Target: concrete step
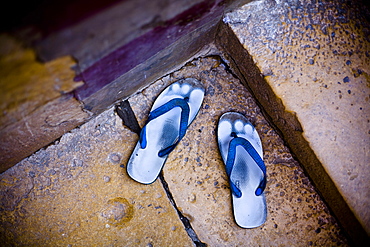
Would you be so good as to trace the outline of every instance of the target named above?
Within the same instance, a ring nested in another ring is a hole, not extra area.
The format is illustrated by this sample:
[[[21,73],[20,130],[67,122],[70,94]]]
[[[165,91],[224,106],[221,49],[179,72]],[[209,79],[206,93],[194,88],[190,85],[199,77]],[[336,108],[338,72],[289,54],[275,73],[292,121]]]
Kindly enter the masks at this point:
[[[336,221],[302,169],[278,135],[265,119],[251,94],[234,75],[227,72],[227,68],[218,57],[194,59],[181,69],[163,78],[141,92],[131,97],[129,101],[141,126],[143,126],[151,106],[158,94],[169,84],[183,77],[195,77],[203,83],[207,91],[202,108],[181,142],[169,156],[163,171],[163,179],[169,185],[166,189],[159,179],[151,185],[142,185],[130,179],[126,173],[125,166],[138,138],[137,134],[124,127],[113,107],[78,128],[64,135],[52,145],[35,153],[0,175],[1,217],[0,229],[3,242],[8,245],[80,246],[202,246],[202,242],[210,246],[285,246],[289,245],[298,246],[348,246],[347,241]],[[251,120],[261,136],[267,169],[268,181],[266,192],[268,211],[266,224],[254,229],[242,229],[235,224],[232,214],[230,193],[223,163],[218,152],[215,131],[218,119],[226,111],[239,111]],[[177,211],[189,220],[192,230],[185,224]],[[174,203],[168,198],[168,193],[172,194]]]
[[[357,243],[364,243],[370,234],[370,189],[370,171],[367,167],[370,163],[369,108],[370,41],[366,32],[370,26],[366,18],[368,11],[359,3],[343,4],[333,1],[319,3],[315,1],[295,2],[284,1],[256,1],[234,10],[223,18],[223,25],[219,34],[219,41],[232,65],[234,70],[252,91],[274,123],[281,131],[285,140],[304,167],[316,186],[345,228]]]
[[[207,93],[203,107],[184,139],[170,156],[165,167],[161,181],[145,186],[132,182],[126,174],[124,167],[137,139],[137,135],[121,125],[121,121],[111,108],[103,113],[97,112],[93,120],[70,132],[49,146],[30,156],[0,175],[1,217],[1,239],[8,245],[137,245],[142,246],[165,245],[199,245],[203,242],[213,246],[236,245],[342,245],[367,243],[369,230],[369,142],[369,62],[370,47],[368,37],[369,24],[366,18],[366,9],[357,3],[347,3],[306,1],[302,2],[282,1],[254,1],[227,14],[221,23],[209,20],[212,30],[200,29],[190,35],[202,41],[192,43],[191,48],[199,54],[218,54],[225,62],[215,57],[192,60],[182,69],[168,75],[129,99],[141,125],[145,123],[151,104],[162,89],[177,79],[185,77],[197,77],[207,86]],[[14,55],[6,56],[14,61],[1,61],[2,84],[8,86],[11,81],[30,88],[34,94],[15,94],[7,98],[6,103],[21,96],[20,105],[12,108],[5,107],[8,117],[0,120],[20,119],[20,125],[2,129],[1,152],[11,158],[11,164],[0,162],[3,171],[18,161],[86,121],[90,116],[74,97],[63,95],[79,85],[72,82],[73,74],[69,67],[76,65],[71,57],[63,57],[44,64],[38,63],[32,49],[24,49],[13,42]],[[232,110],[242,112],[255,124],[262,138],[268,171],[267,195],[269,216],[267,222],[260,228],[247,230],[238,228],[233,221],[227,180],[216,144],[215,129],[218,117],[223,113]],[[186,42],[166,50],[173,60],[166,65],[172,69],[163,70],[163,64],[155,56],[145,65],[155,69],[157,78],[180,67],[189,57]],[[221,18],[223,7],[217,4],[219,12],[207,13]],[[14,67],[18,73],[9,74],[10,68],[20,62],[26,66]],[[337,220],[349,236],[348,241],[340,230]],[[216,51],[210,43],[216,33]],[[127,81],[123,80],[118,86],[127,89]],[[38,97],[39,88],[46,90],[42,98]],[[143,78],[140,73],[133,73],[138,78]],[[205,45],[209,45],[205,52],[201,48]],[[115,95],[114,86],[109,92]],[[3,45],[1,52],[9,48]],[[153,79],[147,79],[141,87]]]

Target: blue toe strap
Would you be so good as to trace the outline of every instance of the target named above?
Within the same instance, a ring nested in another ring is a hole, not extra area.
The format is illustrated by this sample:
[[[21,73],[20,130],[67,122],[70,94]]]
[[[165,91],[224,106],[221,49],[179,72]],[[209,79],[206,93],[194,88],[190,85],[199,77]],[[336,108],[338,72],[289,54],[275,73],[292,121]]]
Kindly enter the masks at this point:
[[[180,107],[182,111],[181,112],[180,125],[179,132],[179,136],[175,143],[163,149],[158,152],[158,157],[162,157],[169,154],[176,146],[185,135],[188,125],[189,116],[190,110],[188,103],[188,98],[183,99],[179,98],[175,98],[163,105],[150,112],[147,122],[147,124],[152,120],[164,114],[172,109],[176,107]],[[142,130],[140,134],[140,146],[143,150],[147,145],[146,130],[146,124]]]
[[[238,198],[242,196],[242,193],[238,187],[231,181],[230,177],[234,164],[236,153],[236,147],[238,146],[242,146],[248,153],[253,159],[262,171],[264,175],[262,180],[256,190],[254,194],[258,196],[262,194],[266,186],[266,169],[265,165],[263,161],[257,152],[249,141],[243,138],[239,137],[234,137],[230,142],[229,146],[227,159],[226,164],[226,171],[230,181],[230,186],[233,193]]]

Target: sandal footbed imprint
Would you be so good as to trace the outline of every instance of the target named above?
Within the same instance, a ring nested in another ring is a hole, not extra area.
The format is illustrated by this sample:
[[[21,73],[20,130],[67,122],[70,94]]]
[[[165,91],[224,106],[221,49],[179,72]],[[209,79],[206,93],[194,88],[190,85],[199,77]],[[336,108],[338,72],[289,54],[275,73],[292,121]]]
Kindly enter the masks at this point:
[[[235,159],[229,179],[231,185],[232,182],[241,192],[240,197],[231,192],[234,217],[236,222],[240,227],[247,228],[252,228],[260,226],[266,221],[267,211],[265,193],[256,196],[256,191],[264,177],[264,173],[251,156],[242,146],[237,146],[236,149]],[[236,136],[249,141],[262,159],[263,155],[262,147],[260,138],[254,126],[241,114],[233,112],[229,112],[222,115],[219,121],[217,133],[219,149],[223,160],[226,165],[230,143]]]
[[[181,107],[175,107],[157,117],[147,122],[141,133],[140,139],[137,143],[132,153],[127,165],[127,171],[130,177],[138,182],[145,184],[149,184],[154,182],[158,176],[168,156],[167,152],[162,151],[176,144],[179,139],[179,135],[181,119],[181,114],[183,110]],[[157,111],[170,102],[180,99],[188,104],[189,115],[186,127],[194,120],[201,106],[204,96],[205,90],[199,81],[193,78],[187,78],[178,81],[167,87],[156,99],[151,109],[151,113]],[[161,151],[166,154],[159,155]]]

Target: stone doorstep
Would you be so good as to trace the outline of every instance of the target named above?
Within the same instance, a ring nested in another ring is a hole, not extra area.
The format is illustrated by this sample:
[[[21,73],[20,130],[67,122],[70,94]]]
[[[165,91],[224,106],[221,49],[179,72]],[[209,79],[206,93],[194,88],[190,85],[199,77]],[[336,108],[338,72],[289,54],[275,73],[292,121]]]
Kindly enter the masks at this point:
[[[258,81],[260,76],[258,69],[257,72],[253,61],[250,61],[248,54],[237,42],[236,44],[232,43],[238,40],[233,40],[234,34],[232,33],[225,34],[224,32],[231,32],[230,28],[225,26],[220,29],[218,46],[224,50],[226,60],[231,61],[240,61],[235,63],[230,63],[231,67],[240,78],[257,78]],[[301,133],[299,122],[284,110],[281,110],[281,103],[278,99],[270,116],[280,116],[277,118],[271,117],[274,123],[282,130],[285,140],[291,147],[293,151],[304,150],[300,144],[303,140],[296,137],[291,135],[289,139],[284,133],[292,133],[296,132]],[[348,219],[351,215],[351,211],[349,211],[348,207],[343,209],[344,202],[334,198],[341,198],[341,194],[329,194],[321,193],[331,208],[335,213],[339,211],[348,217],[338,217],[342,225],[348,224]],[[314,181],[318,189],[320,188],[315,181],[321,181],[321,186],[334,186],[330,182],[330,178],[326,176],[320,163],[316,161],[316,169],[320,169],[319,176],[314,169],[308,170],[309,174]],[[292,123],[287,126],[299,126],[294,128],[295,131],[292,131],[292,128],[281,128],[282,124],[276,124],[276,118],[278,121],[292,122]],[[254,90],[249,84],[249,86],[258,98],[258,93],[256,93],[267,89],[263,87]],[[271,93],[267,95],[272,99],[267,100],[269,106],[271,105],[275,96]],[[146,111],[138,111],[141,119],[145,119]],[[267,107],[263,103],[264,101],[259,98],[266,111],[271,110],[271,107]],[[315,155],[311,150],[310,159],[314,159]],[[244,75],[240,70],[247,71],[251,74]],[[358,226],[352,225],[350,229],[358,229]],[[306,158],[305,162],[315,163]],[[306,149],[307,153],[309,153],[310,149]],[[352,224],[357,221],[351,220]],[[335,200],[336,203],[330,204]],[[305,163],[300,160],[304,166]],[[228,40],[224,40],[227,36]],[[230,53],[233,57],[229,57]],[[245,61],[249,61],[246,65]],[[347,232],[349,228],[345,228]],[[303,141],[303,144],[308,144]],[[316,180],[313,176],[316,175]],[[258,83],[254,85],[259,85]],[[354,233],[349,233],[353,235]],[[263,95],[267,94],[262,93]]]
[[[149,185],[140,184],[132,180],[125,171],[125,166],[138,139],[137,135],[124,126],[112,107],[79,127],[64,135],[58,141],[30,156],[0,175],[0,193],[3,210],[2,217],[7,221],[0,225],[0,231],[5,232],[7,246],[18,242],[28,246],[41,242],[45,245],[81,245],[172,246],[202,246],[201,241],[211,246],[263,246],[278,244],[286,246],[307,245],[332,246],[348,246],[340,228],[300,167],[281,140],[262,115],[252,96],[235,76],[229,72],[218,56],[194,59],[181,69],[164,77],[141,92],[128,98],[140,125],[144,124],[154,100],[164,88],[180,78],[194,77],[202,81],[207,91],[202,108],[181,142],[168,158],[163,171],[163,176],[177,206],[176,211],[160,179]],[[260,227],[252,229],[242,229],[235,224],[232,214],[228,184],[221,158],[218,152],[215,130],[219,116],[225,111],[237,111],[246,115],[256,127],[262,138],[269,180],[266,192],[269,213],[267,222]],[[190,239],[187,227],[177,213],[178,209],[194,228]]]
[[[231,67],[234,71],[251,90],[268,115],[272,122],[282,133],[285,140],[303,165],[307,172],[326,201],[337,217],[343,227],[347,231],[354,241],[361,241],[366,235],[353,214],[352,209],[356,214],[356,207],[348,207],[348,201],[346,197],[338,191],[338,186],[330,175],[330,172],[324,167],[321,159],[309,144],[314,141],[308,142],[307,137],[302,135],[302,132],[305,128],[302,118],[298,111],[287,111],[284,97],[279,97],[271,84],[276,82],[271,79],[271,75],[277,71],[271,70],[267,70],[258,62],[264,57],[253,55],[253,48],[249,47],[247,43],[243,43],[244,39],[241,36],[244,32],[239,32],[235,25],[230,24],[228,25],[222,25],[218,32],[216,43],[224,55],[225,60],[229,61]],[[362,173],[347,171],[355,175],[355,180]],[[267,62],[273,66],[274,62],[273,60],[266,59]],[[260,71],[263,71],[263,76]]]
[[[305,33],[305,26],[292,24],[288,26],[280,22],[281,14],[277,20],[269,15],[275,11],[282,11],[286,24],[292,14],[281,6],[269,6],[267,2],[262,2],[243,6],[226,15],[217,36],[217,43],[235,73],[253,93],[272,122],[281,132],[284,139],[313,181],[316,187],[354,242],[359,245],[367,242],[370,231],[370,216],[368,208],[370,198],[368,192],[370,178],[369,169],[364,168],[370,163],[368,152],[369,140],[366,124],[370,113],[365,111],[369,88],[366,84],[368,71],[369,58],[365,56],[366,47],[370,49],[370,44],[359,33],[353,45],[357,47],[357,54],[352,55],[336,55],[335,49],[344,49],[337,40],[348,37],[340,34],[337,28],[331,35],[331,40],[320,31],[307,35],[299,42],[294,45],[280,41],[279,33],[275,33],[274,43],[282,49],[274,52],[263,42],[272,34],[267,32],[269,27],[280,27],[277,32],[291,34],[295,32]],[[331,55],[317,56],[307,61],[306,56],[312,57],[313,44],[319,47],[320,51]],[[342,28],[348,33],[356,33],[353,26],[343,24]],[[260,17],[263,23],[257,16],[261,8],[265,14]],[[246,16],[252,16],[249,24],[245,20]],[[261,32],[257,34],[251,26],[258,28]],[[303,21],[308,26],[310,22],[302,17]],[[338,46],[333,48],[327,44],[334,44]],[[335,9],[335,4],[326,7]],[[319,26],[311,29],[320,30]],[[283,36],[288,38],[295,39],[291,36]]]

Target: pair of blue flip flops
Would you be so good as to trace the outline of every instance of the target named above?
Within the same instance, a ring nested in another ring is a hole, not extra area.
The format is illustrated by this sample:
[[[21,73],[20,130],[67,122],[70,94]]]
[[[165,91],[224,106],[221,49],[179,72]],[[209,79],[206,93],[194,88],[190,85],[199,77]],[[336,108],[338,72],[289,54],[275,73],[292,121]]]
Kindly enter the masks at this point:
[[[146,124],[142,129],[139,140],[127,164],[127,171],[130,177],[140,183],[149,184],[156,180],[169,154],[185,135],[187,129],[198,113],[204,98],[205,90],[198,80],[191,78],[186,78],[178,81],[170,85],[158,96],[153,105]],[[243,228],[251,228],[259,226],[265,222],[267,213],[266,203],[264,190],[266,186],[266,168],[262,158],[263,157],[261,141],[257,132],[253,126],[242,114],[230,112],[222,115],[219,121],[217,132],[219,149],[228,175],[232,197],[234,216],[236,223]]]

